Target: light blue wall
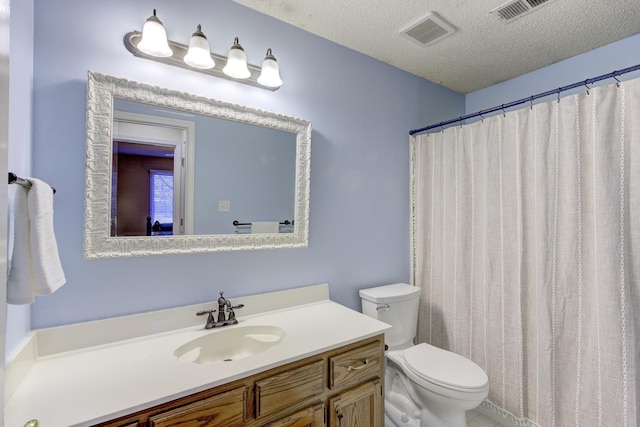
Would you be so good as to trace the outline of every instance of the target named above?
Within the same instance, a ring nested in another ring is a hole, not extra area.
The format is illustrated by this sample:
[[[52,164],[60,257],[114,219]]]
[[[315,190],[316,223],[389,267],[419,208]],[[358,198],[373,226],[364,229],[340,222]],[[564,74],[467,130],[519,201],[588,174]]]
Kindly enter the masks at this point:
[[[17,172],[31,175],[31,148],[28,142],[33,128],[33,175],[45,179],[59,189],[55,199],[55,229],[68,283],[55,294],[38,299],[31,311],[33,328],[51,326],[213,300],[219,289],[225,289],[230,297],[264,292],[329,281],[333,300],[359,309],[358,288],[409,279],[409,255],[408,130],[464,114],[465,97],[449,90],[225,0],[179,2],[167,0],[149,1],[35,0],[34,115],[31,127],[31,102],[32,0],[13,0],[12,5],[12,34],[11,57],[11,114],[9,167]],[[86,76],[87,69],[312,120],[313,124],[310,244],[308,249],[154,257],[87,261],[82,258],[82,224],[83,220]],[[280,63],[285,86],[273,93],[134,58],[122,45],[124,33],[138,29],[155,6],[172,39],[185,43],[198,22],[202,24],[216,53],[225,54],[234,36],[239,36],[251,63],[259,64],[267,47],[272,47]],[[472,112],[637,63],[640,53],[639,35],[466,96],[466,112]],[[7,349],[8,353],[30,328],[28,307],[9,307]],[[25,52],[23,59],[15,59],[18,51]]]
[[[636,35],[532,72],[466,95],[466,114],[471,114],[481,110],[524,98],[601,75],[633,66],[640,63],[640,34]],[[620,77],[621,80],[639,76],[640,73],[636,72]],[[579,91],[584,91],[586,87],[569,92],[563,92],[562,96]],[[599,84],[613,84],[615,80],[604,80]],[[537,102],[544,102],[550,99],[541,99]]]
[[[13,0],[9,3],[11,8],[10,23],[10,56],[9,119],[8,170],[22,177],[31,176],[32,135],[33,31],[33,0]],[[30,319],[31,313],[30,306],[7,305],[7,321],[6,348],[7,354],[17,347],[30,330]],[[13,245],[13,202],[16,186],[9,186],[9,217],[8,252],[10,258]]]
[[[231,298],[329,281],[333,300],[359,310],[358,288],[409,280],[409,167],[408,131],[430,121],[441,120],[464,113],[464,96],[241,6],[229,0],[153,1],[35,0],[34,142],[33,173],[55,186],[55,229],[67,283],[52,296],[38,298],[32,309],[32,327],[38,328],[214,300],[221,289]],[[298,249],[96,260],[83,260],[82,247],[85,151],[86,79],[88,69],[111,75],[308,119],[312,122],[311,207],[309,248]],[[225,55],[234,37],[238,35],[251,63],[260,64],[269,46],[280,63],[284,86],[275,93],[132,57],[122,44],[125,33],[140,28],[155,6],[171,38],[184,44],[200,22],[215,52]]]

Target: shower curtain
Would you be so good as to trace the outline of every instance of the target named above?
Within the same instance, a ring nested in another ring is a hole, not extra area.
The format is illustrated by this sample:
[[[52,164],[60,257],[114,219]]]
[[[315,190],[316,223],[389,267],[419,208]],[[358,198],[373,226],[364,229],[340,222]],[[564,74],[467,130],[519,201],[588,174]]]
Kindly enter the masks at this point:
[[[502,415],[506,424],[550,426],[640,426],[640,284],[640,78],[537,105],[430,134],[411,137],[413,284],[421,288],[418,340],[461,354],[482,366],[490,379],[490,393],[482,407]]]

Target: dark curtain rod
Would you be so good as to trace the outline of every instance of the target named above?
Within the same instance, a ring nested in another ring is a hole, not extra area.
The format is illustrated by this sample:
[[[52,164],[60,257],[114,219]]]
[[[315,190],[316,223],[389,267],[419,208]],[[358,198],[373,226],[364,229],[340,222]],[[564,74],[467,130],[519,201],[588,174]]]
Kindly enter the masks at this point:
[[[495,112],[500,111],[529,102],[532,102],[537,99],[556,94],[572,89],[584,86],[589,89],[588,85],[599,81],[611,78],[616,79],[617,76],[635,71],[640,70],[640,64],[592,78],[545,92],[505,104],[484,110],[457,118],[445,121],[418,129],[410,130],[408,134],[412,135],[428,131],[432,129],[439,128],[455,123],[461,123],[465,120],[477,117],[481,117],[485,114],[489,114]]]
[[[22,178],[18,177],[15,173],[9,172],[8,175],[8,184],[16,184],[29,189],[32,187],[32,182],[27,179]],[[54,194],[56,193],[56,189],[53,187],[51,187]]]

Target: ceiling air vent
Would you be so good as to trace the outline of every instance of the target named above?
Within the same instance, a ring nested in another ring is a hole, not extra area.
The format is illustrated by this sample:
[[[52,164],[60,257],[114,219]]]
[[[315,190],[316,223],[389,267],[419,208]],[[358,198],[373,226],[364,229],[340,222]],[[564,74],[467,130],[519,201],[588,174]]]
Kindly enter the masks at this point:
[[[512,0],[489,12],[499,17],[502,22],[508,23],[518,18],[535,10],[541,6],[552,1],[553,0]]]
[[[430,12],[430,13],[400,33],[404,37],[409,39],[417,43],[422,46],[426,46],[436,42],[449,35],[453,34],[456,30],[454,27],[434,12]]]

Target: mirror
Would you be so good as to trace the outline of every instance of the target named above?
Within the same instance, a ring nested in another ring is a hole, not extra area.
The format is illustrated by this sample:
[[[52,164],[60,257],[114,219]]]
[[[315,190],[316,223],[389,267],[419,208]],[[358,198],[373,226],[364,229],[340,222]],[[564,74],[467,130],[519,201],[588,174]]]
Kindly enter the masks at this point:
[[[87,91],[87,128],[84,245],[85,258],[119,257],[145,255],[304,247],[308,245],[311,123],[305,120],[148,85],[89,71]],[[146,176],[135,178],[124,167],[134,159],[156,159],[144,167]],[[258,226],[278,224],[278,228],[259,233]],[[130,200],[145,199],[137,208],[126,208]],[[165,191],[151,191],[155,177]],[[170,211],[164,214],[158,206],[165,206]],[[141,188],[139,195],[127,194]],[[154,194],[165,194],[155,201]]]
[[[249,225],[233,225],[234,221],[242,223],[248,221],[275,221],[283,223],[276,230],[281,233],[293,232],[295,205],[296,133],[171,109],[114,98],[111,225],[111,236],[136,236],[199,235],[245,233],[252,231]]]

